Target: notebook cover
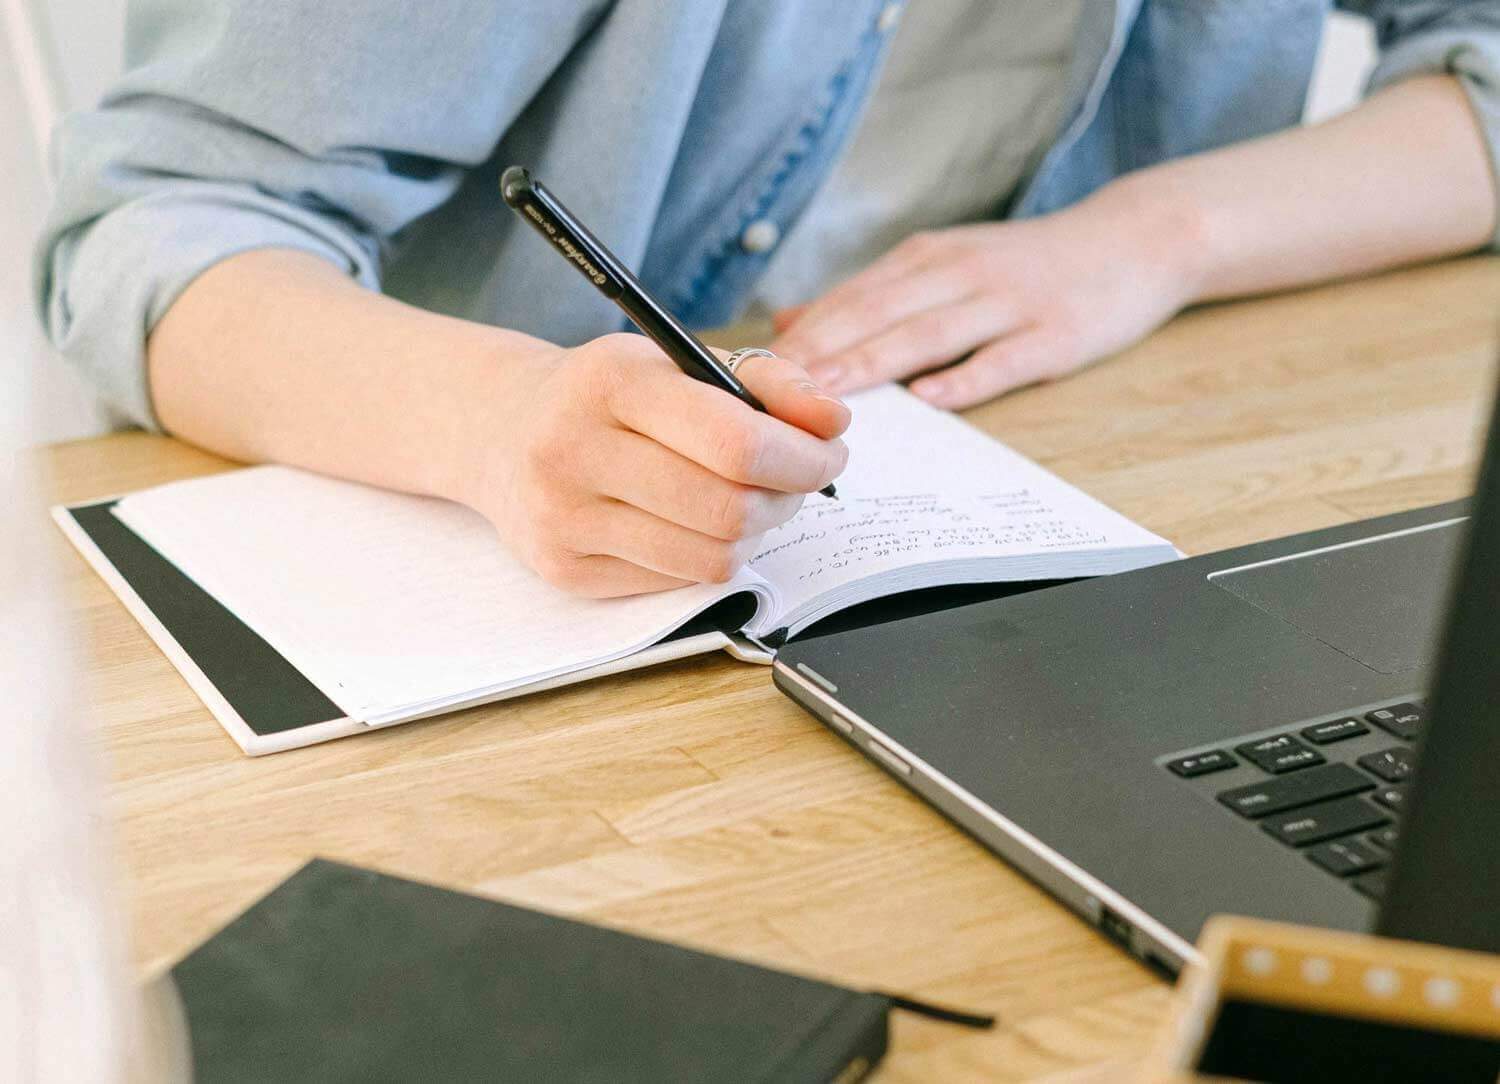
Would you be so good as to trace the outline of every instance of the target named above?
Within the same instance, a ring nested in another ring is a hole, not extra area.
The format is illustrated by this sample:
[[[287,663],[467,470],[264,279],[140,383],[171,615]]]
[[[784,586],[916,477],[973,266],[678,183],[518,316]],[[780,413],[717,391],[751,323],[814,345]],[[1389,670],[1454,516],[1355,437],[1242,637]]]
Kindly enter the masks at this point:
[[[890,999],[324,860],[314,860],[187,957],[173,971],[189,1024],[196,1080],[201,1084],[280,1080],[357,1081],[854,1081],[866,1074],[885,1054]]]
[[[115,499],[53,509],[53,517],[68,538],[148,633],[242,750],[253,757],[366,732],[371,727],[349,718],[274,648],[111,513]],[[769,662],[770,656],[713,630],[714,621],[735,622],[737,614],[723,615],[715,607],[652,648],[609,664],[566,675],[515,692],[520,695],[723,648],[742,661]]]

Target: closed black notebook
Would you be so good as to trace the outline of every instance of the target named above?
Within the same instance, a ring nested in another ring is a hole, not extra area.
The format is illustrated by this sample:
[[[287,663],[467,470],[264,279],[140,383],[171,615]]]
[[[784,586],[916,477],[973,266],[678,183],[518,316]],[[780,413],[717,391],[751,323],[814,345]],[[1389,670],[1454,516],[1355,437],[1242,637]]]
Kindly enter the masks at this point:
[[[315,859],[177,965],[173,973],[186,1009],[198,1084],[262,1081],[854,1081],[866,1074],[886,1052],[888,1010],[905,999],[866,993],[331,862]]]

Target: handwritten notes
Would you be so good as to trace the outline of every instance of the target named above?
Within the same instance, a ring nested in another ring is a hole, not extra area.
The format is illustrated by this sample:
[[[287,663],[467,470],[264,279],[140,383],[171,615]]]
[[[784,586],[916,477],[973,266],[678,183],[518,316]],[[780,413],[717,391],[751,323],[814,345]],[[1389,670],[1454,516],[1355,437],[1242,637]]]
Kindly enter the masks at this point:
[[[767,615],[791,627],[856,601],[932,584],[1065,577],[1132,567],[1172,557],[1171,546],[1010,449],[895,387],[884,387],[852,398],[855,422],[846,438],[851,452],[849,469],[839,482],[840,500],[812,497],[792,521],[767,535],[749,567],[777,588],[780,615]]]
[[[778,532],[753,559],[752,565],[760,574],[779,583],[817,581],[856,567],[865,572],[919,560],[944,560],[966,555],[987,556],[1019,550],[1070,548],[1107,543],[1107,533],[1064,514],[1029,490],[1011,493],[948,498],[931,494],[855,498],[847,502],[820,504],[799,516],[796,533]]]

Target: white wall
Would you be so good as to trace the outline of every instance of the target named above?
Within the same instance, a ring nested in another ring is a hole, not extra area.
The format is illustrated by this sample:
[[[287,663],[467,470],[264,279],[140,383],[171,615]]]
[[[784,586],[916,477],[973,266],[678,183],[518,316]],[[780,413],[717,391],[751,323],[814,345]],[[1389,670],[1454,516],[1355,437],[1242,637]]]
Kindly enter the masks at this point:
[[[0,379],[8,402],[29,397],[29,428],[35,441],[56,441],[100,433],[107,423],[86,383],[56,358],[37,324],[31,305],[31,251],[47,203],[47,182],[37,128],[46,129],[49,111],[63,104],[92,102],[118,69],[123,15],[122,0],[0,0]],[[50,43],[59,30],[57,40],[69,42],[65,63],[57,63]]]
[[[1367,19],[1336,11],[1329,16],[1320,49],[1304,115],[1306,122],[1316,122],[1343,111],[1354,104],[1376,61],[1376,46],[1373,26]]]
[[[48,39],[54,44],[51,50],[62,100],[72,108],[94,103],[113,81],[122,66],[126,0],[18,0],[30,6]]]
[[[28,97],[23,91],[23,77],[39,65],[45,67],[50,90],[66,109],[81,107],[94,102],[121,65],[124,0],[0,0],[0,375],[7,395],[17,395],[23,379],[33,384],[32,428],[37,440],[64,440],[101,431],[105,423],[84,383],[52,354],[36,325],[30,303],[30,251],[46,202],[43,159],[33,135]],[[1337,14],[1330,21],[1308,105],[1308,119],[1320,119],[1349,106],[1373,61],[1374,46],[1368,23]],[[20,40],[15,33],[23,23],[37,28],[41,40]]]

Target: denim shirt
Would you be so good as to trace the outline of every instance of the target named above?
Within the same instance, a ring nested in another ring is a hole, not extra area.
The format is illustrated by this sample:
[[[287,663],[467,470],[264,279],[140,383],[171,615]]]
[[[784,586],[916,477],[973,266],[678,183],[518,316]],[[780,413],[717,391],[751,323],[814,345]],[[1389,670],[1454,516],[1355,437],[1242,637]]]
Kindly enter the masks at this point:
[[[789,3],[754,0],[441,0],[414,6],[402,0],[160,0],[130,5],[126,74],[96,108],[66,117],[52,142],[57,196],[38,249],[34,286],[53,343],[89,374],[125,419],[154,427],[143,352],[147,333],[196,275],[236,252],[273,246],[309,251],[335,262],[363,284],[423,307],[572,344],[622,327],[618,312],[538,243],[497,196],[497,174],[510,163],[528,164],[686,321],[703,327],[729,321],[770,258],[764,239],[785,233],[823,180],[858,117],[901,9],[897,0]],[[1328,0],[1088,0],[1080,26],[1062,133],[1035,171],[995,215],[1033,216],[1069,205],[1126,171],[1297,124],[1302,110]],[[1364,0],[1346,5],[1374,15],[1383,52],[1374,86],[1420,72],[1461,75],[1494,156],[1500,137],[1500,0]]]

